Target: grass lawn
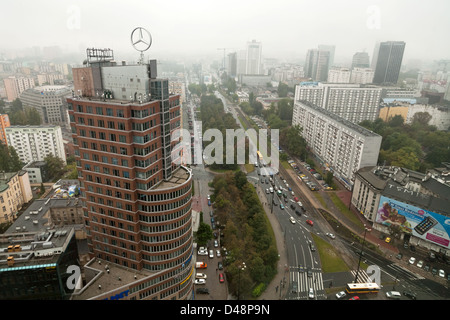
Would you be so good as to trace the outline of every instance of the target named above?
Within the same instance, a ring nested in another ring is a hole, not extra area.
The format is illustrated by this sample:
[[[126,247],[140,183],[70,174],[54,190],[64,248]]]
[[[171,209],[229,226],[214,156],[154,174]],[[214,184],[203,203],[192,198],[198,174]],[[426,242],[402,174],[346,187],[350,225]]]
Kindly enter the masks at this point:
[[[247,173],[250,173],[254,171],[255,170],[255,166],[252,164],[244,164],[245,170],[246,168]]]
[[[324,273],[343,272],[349,271],[349,269],[345,262],[340,258],[338,252],[334,249],[332,245],[315,234],[311,234],[313,238],[315,244],[319,253],[322,269]]]
[[[354,215],[342,201],[334,192],[330,192],[329,195],[334,204],[342,214],[343,214],[354,223],[363,227],[363,225],[361,221]]]

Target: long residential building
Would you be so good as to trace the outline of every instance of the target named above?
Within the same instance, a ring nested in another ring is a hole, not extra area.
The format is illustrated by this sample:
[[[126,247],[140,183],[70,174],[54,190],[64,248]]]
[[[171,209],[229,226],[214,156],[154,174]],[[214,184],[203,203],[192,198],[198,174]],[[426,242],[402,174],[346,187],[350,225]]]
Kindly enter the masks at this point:
[[[335,114],[311,103],[307,101],[301,100],[300,101],[297,96],[294,103],[292,125],[299,125],[302,129],[302,135],[305,139],[312,153],[321,161],[322,165],[333,172],[334,176],[340,180],[348,189],[352,188],[354,180],[354,174],[361,168],[368,166],[373,166],[377,164],[382,137]]]
[[[61,127],[53,125],[43,126],[35,126],[27,125],[25,126],[10,126],[5,129],[8,143],[8,146],[14,147],[21,161],[27,163],[34,161],[43,161],[50,153],[61,159],[66,163],[66,157],[63,143]]]
[[[349,121],[356,123],[366,120],[375,121],[378,117],[378,109],[380,101],[382,88],[374,86],[357,84],[306,82],[296,86],[295,93],[296,100],[304,100],[310,102],[315,105],[323,108]]]

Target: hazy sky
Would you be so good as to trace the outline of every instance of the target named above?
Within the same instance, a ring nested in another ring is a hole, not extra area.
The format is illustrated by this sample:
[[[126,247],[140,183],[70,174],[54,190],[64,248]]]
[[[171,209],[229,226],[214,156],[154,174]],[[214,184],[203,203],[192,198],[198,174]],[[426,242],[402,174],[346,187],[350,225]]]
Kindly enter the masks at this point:
[[[371,58],[376,41],[400,40],[406,42],[405,61],[409,59],[450,59],[450,1],[446,0],[371,0],[276,0],[129,0],[125,1],[103,0],[16,0],[2,1],[0,13],[0,53],[15,48],[41,47],[58,45],[65,51],[76,51],[83,55],[87,47],[111,48],[119,61],[122,56],[139,55],[131,46],[130,33],[136,27],[141,26],[151,31],[153,43],[146,56],[159,59],[165,54],[180,55],[216,55],[219,59],[224,53],[217,48],[226,48],[226,52],[245,48],[246,42],[255,39],[263,44],[263,56],[272,58],[297,57],[304,59],[307,49],[316,47],[320,44],[336,45],[336,59],[350,59],[355,52],[366,50]]]

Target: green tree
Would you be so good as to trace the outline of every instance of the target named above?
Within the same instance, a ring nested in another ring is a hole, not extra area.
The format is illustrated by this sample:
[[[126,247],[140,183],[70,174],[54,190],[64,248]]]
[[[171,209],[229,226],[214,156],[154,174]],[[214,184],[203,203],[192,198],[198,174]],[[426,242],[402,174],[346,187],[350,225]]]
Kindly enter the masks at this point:
[[[327,171],[327,173],[325,177],[325,182],[329,185],[331,186],[333,182],[333,173],[331,171]]]
[[[23,164],[19,158],[16,151],[15,150],[12,146],[7,146],[0,141],[0,171],[9,172],[16,172],[22,169],[23,165]]]
[[[287,97],[289,90],[289,88],[287,84],[283,83],[280,80],[277,91],[279,97]]]
[[[307,153],[306,146],[306,142],[301,134],[302,128],[297,125],[293,126],[287,127],[281,130],[280,135],[280,141],[283,146],[289,153],[302,158],[305,158]]]
[[[10,170],[13,172],[19,171],[23,168],[23,164],[18,155],[14,147],[10,146],[8,148],[10,159]]]
[[[19,111],[23,111],[23,105],[20,99],[18,98],[17,98],[12,102],[11,107],[11,111],[14,112]]]
[[[198,229],[195,234],[196,241],[198,245],[203,246],[207,244],[209,240],[213,239],[213,235],[211,227],[207,224],[202,221],[201,221],[199,225]]]
[[[60,179],[63,175],[65,171],[64,161],[60,158],[53,155],[54,154],[50,154],[43,159],[46,163],[46,169],[48,173],[49,177],[49,180],[54,181]]]

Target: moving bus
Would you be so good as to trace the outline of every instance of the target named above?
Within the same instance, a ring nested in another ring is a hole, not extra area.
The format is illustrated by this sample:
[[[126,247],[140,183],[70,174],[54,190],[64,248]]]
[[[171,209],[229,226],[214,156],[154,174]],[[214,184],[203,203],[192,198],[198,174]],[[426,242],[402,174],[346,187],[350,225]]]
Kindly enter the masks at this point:
[[[258,159],[260,162],[263,160],[263,157],[260,151],[258,149],[257,153]]]
[[[379,292],[380,288],[376,283],[348,283],[346,287],[346,291],[348,294],[361,293],[375,293]]]

